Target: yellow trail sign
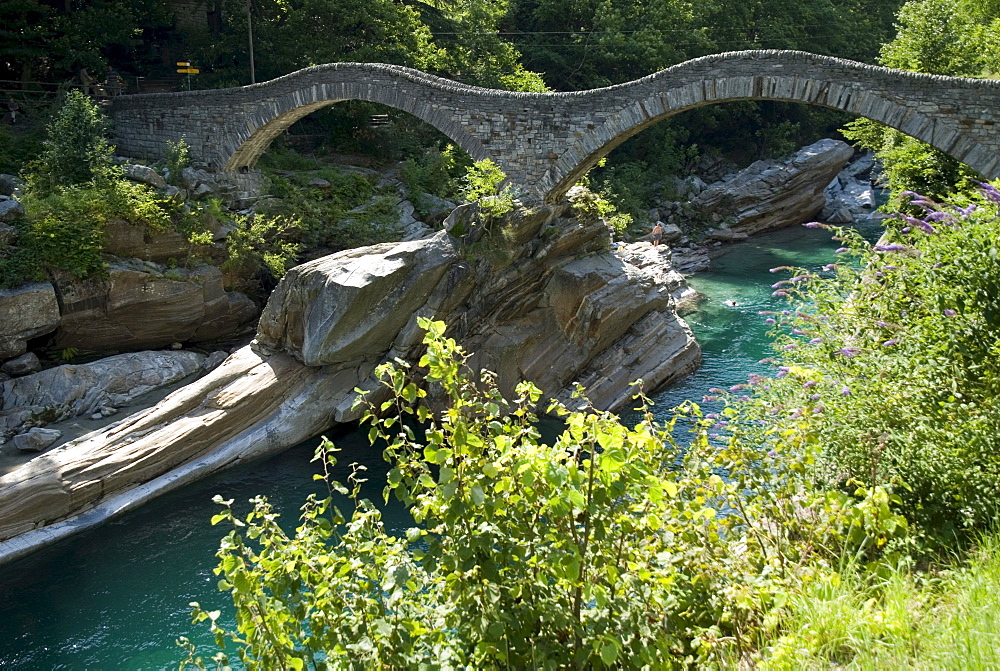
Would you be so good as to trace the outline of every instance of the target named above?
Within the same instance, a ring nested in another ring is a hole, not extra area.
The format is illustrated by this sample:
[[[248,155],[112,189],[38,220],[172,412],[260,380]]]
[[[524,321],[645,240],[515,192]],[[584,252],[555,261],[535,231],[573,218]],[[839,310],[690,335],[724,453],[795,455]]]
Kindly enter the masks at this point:
[[[176,72],[183,74],[199,74],[200,70],[196,68],[179,68]]]

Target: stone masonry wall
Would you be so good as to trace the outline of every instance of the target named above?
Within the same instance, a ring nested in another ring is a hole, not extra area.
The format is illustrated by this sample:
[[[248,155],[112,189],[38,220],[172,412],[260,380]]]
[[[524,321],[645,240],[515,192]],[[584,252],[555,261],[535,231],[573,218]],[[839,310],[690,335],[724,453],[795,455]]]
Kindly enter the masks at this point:
[[[709,56],[689,61],[632,82],[590,91],[540,94],[499,91],[469,86],[403,67],[378,64],[336,63],[308,68],[268,82],[239,88],[117,97],[112,110],[119,153],[139,158],[160,159],[167,142],[186,138],[194,158],[216,171],[248,171],[274,138],[307,113],[342,100],[357,99],[382,103],[410,113],[440,130],[476,159],[491,158],[504,169],[510,180],[540,198],[549,200],[559,196],[599,159],[630,136],[665,118],[702,105],[738,100],[781,100],[824,106],[871,118],[933,145],[991,178],[1000,176],[1000,137],[995,126],[1000,119],[1000,81],[945,77],[905,72],[802,52],[784,51],[743,51]]]

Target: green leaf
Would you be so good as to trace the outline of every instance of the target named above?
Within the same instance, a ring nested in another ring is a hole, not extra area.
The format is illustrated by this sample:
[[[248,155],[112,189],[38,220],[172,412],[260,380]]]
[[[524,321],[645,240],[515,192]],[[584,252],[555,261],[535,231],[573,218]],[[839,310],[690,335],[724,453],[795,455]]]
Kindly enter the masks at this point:
[[[600,658],[605,665],[610,666],[615,662],[619,654],[620,646],[616,641],[608,641],[601,646],[600,651]]]

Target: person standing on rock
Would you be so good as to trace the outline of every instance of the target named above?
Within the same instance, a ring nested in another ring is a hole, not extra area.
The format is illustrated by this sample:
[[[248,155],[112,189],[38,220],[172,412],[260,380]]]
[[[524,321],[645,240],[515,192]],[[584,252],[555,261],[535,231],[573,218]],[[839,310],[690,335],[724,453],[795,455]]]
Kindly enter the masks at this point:
[[[655,247],[659,246],[663,233],[663,228],[660,222],[658,220],[652,230],[652,245]]]

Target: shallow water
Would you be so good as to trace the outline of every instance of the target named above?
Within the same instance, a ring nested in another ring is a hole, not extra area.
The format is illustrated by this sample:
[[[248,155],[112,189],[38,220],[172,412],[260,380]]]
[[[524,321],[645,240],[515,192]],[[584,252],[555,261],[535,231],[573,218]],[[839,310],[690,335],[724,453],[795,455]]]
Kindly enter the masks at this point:
[[[229,597],[217,591],[214,554],[225,528],[210,526],[209,519],[218,509],[210,500],[216,494],[235,499],[245,512],[250,497],[263,493],[293,521],[299,504],[319,485],[311,479],[317,465],[310,463],[316,442],[308,442],[263,462],[236,468],[164,496],[127,515],[0,569],[0,669],[174,669],[182,656],[174,641],[182,635],[204,644],[212,642],[204,624],[191,625],[189,602],[197,600],[205,607],[225,608]],[[726,387],[745,381],[751,372],[766,373],[769,368],[758,361],[771,354],[766,328],[758,311],[780,308],[783,302],[771,296],[770,284],[784,277],[770,274],[768,268],[783,265],[814,267],[830,262],[836,245],[825,231],[793,227],[733,245],[728,253],[714,261],[712,270],[692,278],[691,284],[706,297],[698,311],[686,316],[705,352],[703,367],[680,384],[653,396],[657,415],[687,399],[700,400],[710,387]],[[371,500],[380,500],[380,475],[385,469],[380,455],[358,431],[343,431],[331,437],[350,459],[369,466]],[[403,529],[410,523],[399,506],[384,511],[389,528]],[[347,456],[338,478],[345,481]]]

